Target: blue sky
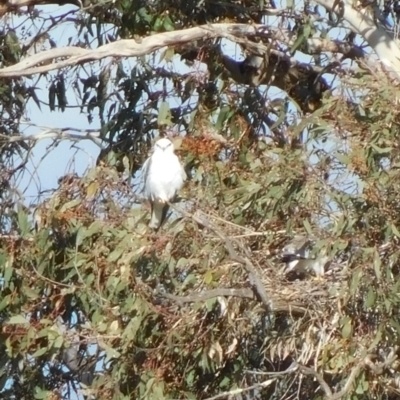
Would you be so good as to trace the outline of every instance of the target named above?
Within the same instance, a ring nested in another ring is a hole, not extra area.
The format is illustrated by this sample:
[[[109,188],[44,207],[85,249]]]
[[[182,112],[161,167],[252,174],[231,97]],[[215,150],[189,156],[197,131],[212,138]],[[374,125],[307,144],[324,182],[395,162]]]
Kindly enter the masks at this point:
[[[67,173],[76,172],[81,176],[87,168],[94,166],[99,152],[99,147],[89,141],[75,142],[63,141],[55,147],[48,148],[53,143],[51,139],[38,142],[35,147],[28,166],[28,172],[19,177],[16,183],[19,190],[23,192],[27,203],[36,203],[38,192],[56,188],[58,178]],[[40,111],[33,101],[29,101],[27,110],[28,117],[32,123],[42,126],[59,128],[70,127],[81,129],[99,129],[99,123],[96,116],[90,125],[85,114],[81,113],[79,108],[68,108],[63,112],[57,110],[51,113],[45,105]],[[67,45],[71,38],[76,38],[77,30],[73,22],[64,22],[50,32],[51,37],[61,46]],[[56,17],[77,9],[73,6],[56,6],[50,5],[41,7],[41,15]],[[223,48],[229,56],[242,58],[240,48],[229,41],[225,41]],[[168,67],[181,72],[188,72],[194,69],[181,62],[175,57]],[[47,102],[48,92],[48,83],[43,77],[37,85],[41,90],[37,92],[39,98]],[[11,26],[18,27],[20,33],[26,17],[11,16]],[[341,38],[346,34],[345,30],[341,28],[334,28],[329,33],[329,37]],[[21,126],[21,134],[29,134],[40,132],[41,128]],[[85,67],[89,74],[107,64],[110,60],[102,60],[95,66]],[[68,105],[76,105],[75,94],[71,88],[67,91]],[[281,20],[276,17],[268,16],[265,23],[277,27]],[[296,57],[299,61],[307,62],[312,58],[297,51]],[[280,94],[280,90],[272,87],[267,91],[270,99]],[[124,64],[128,71],[134,64],[134,59],[125,59]],[[324,144],[325,149],[336,146],[338,144],[329,142]],[[24,24],[27,30],[31,26],[32,22],[27,20]],[[110,31],[114,27],[105,25],[102,31]],[[155,64],[160,57],[159,53],[152,56]],[[278,7],[286,6],[286,1],[277,2]],[[303,2],[297,1],[295,5],[299,6]],[[56,76],[57,72],[51,72],[51,75]],[[98,45],[94,39],[93,46]],[[261,91],[267,88],[261,86]],[[69,14],[70,17],[77,14]],[[37,28],[41,28],[40,23]],[[200,68],[204,67],[199,64]]]
[[[44,140],[37,143],[33,151],[28,167],[30,173],[25,173],[16,183],[18,187],[24,194],[27,203],[36,203],[38,192],[58,187],[57,180],[66,173],[77,172],[80,176],[88,168],[95,164],[100,149],[93,143],[89,141],[84,141],[77,143],[72,143],[64,140],[55,147],[48,148],[54,142],[50,140]],[[56,128],[73,127],[81,129],[99,129],[99,123],[96,117],[90,125],[85,114],[81,113],[79,108],[67,108],[64,112],[58,111],[50,112],[46,106],[42,106],[41,112],[34,102],[30,101],[27,108],[28,118],[36,125]],[[67,45],[71,37],[75,39],[77,32],[73,22],[63,22],[59,27],[51,31],[50,35],[54,38],[59,46]],[[42,7],[44,15],[50,15],[54,17],[76,9],[73,5],[60,7],[50,5]],[[240,48],[226,40],[223,47],[226,53],[233,57],[241,57]],[[42,77],[38,85],[41,90],[37,92],[39,98],[47,102],[48,84]],[[190,68],[175,58],[172,67],[180,72],[189,72]],[[41,128],[21,126],[21,133],[28,134],[40,132]],[[75,93],[71,89],[67,91],[68,105],[76,105]],[[268,92],[269,99],[282,93],[278,89],[271,87]],[[14,16],[12,25],[21,27],[24,18]],[[270,24],[276,26],[280,20],[275,17],[267,17]],[[123,61],[127,68],[133,67],[134,63],[133,59]],[[310,57],[300,54],[298,58],[304,62],[309,61]],[[106,65],[107,60],[102,60],[99,65]],[[111,26],[105,26],[103,30],[111,30]],[[155,61],[159,58],[159,54],[154,54]],[[29,27],[30,23],[24,23],[25,27]],[[339,29],[336,34],[342,35]],[[50,73],[55,76],[57,72]],[[93,46],[97,44],[94,40]],[[87,69],[91,71],[92,67]]]

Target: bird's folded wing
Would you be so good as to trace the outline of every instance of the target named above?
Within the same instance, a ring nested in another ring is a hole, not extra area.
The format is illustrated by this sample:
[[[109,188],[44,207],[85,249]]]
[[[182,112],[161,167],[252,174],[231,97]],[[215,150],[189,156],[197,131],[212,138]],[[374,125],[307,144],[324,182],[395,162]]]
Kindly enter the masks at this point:
[[[151,157],[148,157],[143,165],[142,170],[142,172],[143,192],[146,192],[147,182],[151,165]]]

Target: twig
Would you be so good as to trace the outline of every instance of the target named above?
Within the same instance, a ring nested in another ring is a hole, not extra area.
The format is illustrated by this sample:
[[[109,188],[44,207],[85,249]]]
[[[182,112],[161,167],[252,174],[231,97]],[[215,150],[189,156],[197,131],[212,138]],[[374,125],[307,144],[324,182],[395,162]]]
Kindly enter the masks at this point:
[[[243,372],[248,373],[262,375],[276,376],[280,376],[290,374],[296,371],[298,371],[299,367],[299,365],[295,362],[293,362],[286,370],[277,372],[270,372],[254,371],[246,370]]]
[[[222,289],[214,289],[193,294],[186,296],[179,296],[166,293],[157,292],[157,296],[168,299],[174,301],[179,304],[191,303],[205,301],[211,298],[219,296],[227,296],[244,298],[255,299],[254,291],[246,288],[238,289],[220,288]],[[287,303],[276,299],[272,299],[274,307],[273,311],[278,312],[286,312],[293,314],[304,315],[307,311],[307,309],[298,304],[291,303]]]
[[[33,263],[31,263],[32,268],[37,275],[37,276],[46,281],[54,285],[68,288],[72,288],[73,287],[74,289],[79,288],[77,289],[84,287],[82,286],[75,286],[77,285],[72,286],[67,284],[61,283],[63,282],[58,282],[46,277],[39,272],[35,267]]]
[[[204,399],[205,400],[215,400],[230,396],[235,396],[245,392],[248,391],[260,388],[265,388],[269,386],[274,382],[276,381],[276,378],[272,379],[270,379],[251,386],[244,388],[233,389],[233,390],[226,392],[221,393],[215,396]]]
[[[321,374],[320,374],[316,371],[312,369],[298,364],[298,369],[302,374],[307,375],[311,375],[315,377],[323,390],[328,398],[331,400],[333,400],[332,397],[332,392],[328,384],[326,383]]]
[[[166,293],[158,293],[158,295],[182,304],[187,303],[199,302],[203,301],[220,296],[226,296],[247,298],[254,299],[254,294],[252,290],[243,288],[243,289],[218,288],[220,289],[207,290],[201,293],[197,293],[192,295],[184,296],[178,296]]]

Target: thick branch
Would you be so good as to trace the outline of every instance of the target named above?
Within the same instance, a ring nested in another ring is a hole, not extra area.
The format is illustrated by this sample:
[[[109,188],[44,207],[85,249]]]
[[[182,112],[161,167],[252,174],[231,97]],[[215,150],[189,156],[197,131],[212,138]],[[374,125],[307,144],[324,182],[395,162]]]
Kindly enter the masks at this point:
[[[262,54],[266,54],[268,49],[264,44],[250,42],[247,38],[256,36],[267,37],[286,42],[291,40],[282,30],[281,34],[276,30],[263,25],[231,24],[211,24],[197,27],[152,35],[142,39],[139,43],[132,39],[121,40],[103,45],[95,49],[86,49],[72,46],[47,50],[28,57],[15,65],[0,69],[0,78],[12,78],[48,72],[66,67],[101,59],[108,57],[132,57],[145,55],[167,46],[179,45],[201,39],[224,37],[240,43],[244,43],[253,51],[257,51]],[[334,42],[324,42],[319,39],[312,39],[309,46],[315,50],[321,51],[326,48],[327,52],[335,50],[349,52],[349,47],[345,48]],[[361,57],[362,53],[358,51],[357,55]]]
[[[324,393],[327,400],[339,400],[349,393],[353,385],[355,380],[363,369],[368,366],[374,374],[380,375],[383,371],[383,369],[388,367],[397,359],[397,355],[396,355],[398,348],[394,347],[386,359],[381,363],[374,364],[372,361],[375,355],[370,354],[365,357],[365,359],[359,361],[357,365],[352,369],[342,389],[336,392],[332,392],[332,391],[328,384],[324,379],[322,375],[313,369],[300,364],[295,361],[291,364],[287,370],[276,372],[245,371],[245,372],[273,376],[281,376],[292,373],[299,372],[304,375],[308,375],[312,376],[316,379]]]
[[[323,52],[339,53],[354,59],[363,58],[367,55],[360,46],[348,42],[335,39],[315,37],[315,38],[307,38],[307,54],[319,54]],[[298,38],[289,31],[285,29],[272,27],[268,27],[267,31],[262,36],[279,41],[290,47],[294,45],[297,39]]]
[[[15,9],[21,7],[33,5],[55,4],[62,5],[70,4],[74,4],[79,5],[79,0],[8,0],[4,2],[4,4],[11,9]]]
[[[143,39],[139,42],[127,39],[106,44],[95,49],[85,49],[73,46],[60,48],[56,48],[44,51],[29,57],[15,65],[0,69],[0,77],[20,77],[39,73],[43,73],[78,64],[103,59],[107,57],[129,57],[142,56],[153,52],[166,46],[170,46],[182,44],[192,41],[201,39],[231,36],[240,37],[257,34],[257,26],[250,26],[246,24],[214,24],[152,35]],[[53,62],[57,58],[65,58],[63,61]]]
[[[56,4],[61,6],[63,5],[67,5],[71,4],[81,8],[83,3],[79,0],[7,0],[0,2],[0,16],[1,16],[7,13],[16,11],[20,8],[26,6],[34,6],[52,4]]]
[[[400,77],[400,50],[393,37],[375,17],[373,9],[369,7],[361,8],[356,9],[353,4],[357,4],[352,0],[344,0],[340,2],[329,0],[313,0],[331,11],[339,12],[339,6],[343,11],[343,17],[349,24],[352,30],[362,36],[375,52],[381,61],[397,79]],[[340,6],[338,3],[342,3]]]

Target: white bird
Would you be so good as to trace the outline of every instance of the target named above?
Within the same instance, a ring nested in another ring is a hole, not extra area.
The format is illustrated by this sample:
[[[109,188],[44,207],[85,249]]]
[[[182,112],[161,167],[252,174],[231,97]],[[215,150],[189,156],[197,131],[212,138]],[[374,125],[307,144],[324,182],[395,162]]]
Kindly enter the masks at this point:
[[[174,152],[174,145],[168,138],[162,138],[156,142],[151,155],[145,162],[143,167],[144,175],[144,189],[145,195],[151,203],[151,219],[149,224],[150,228],[157,229],[161,226],[168,210],[168,202],[172,201],[178,192],[182,187],[186,178],[186,173],[177,156]]]
[[[325,272],[325,266],[330,260],[326,253],[326,249],[321,249],[320,253],[316,256],[312,256],[312,249],[315,244],[315,239],[298,235],[284,247],[281,258],[282,262],[286,263],[286,271],[289,272],[294,270],[301,273],[314,272],[317,277],[323,276]]]

